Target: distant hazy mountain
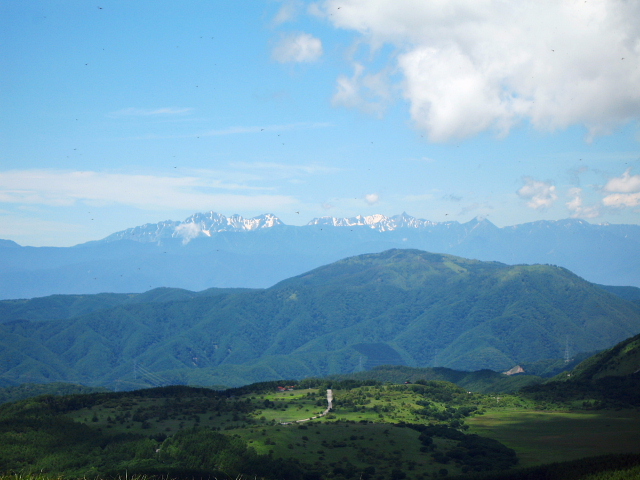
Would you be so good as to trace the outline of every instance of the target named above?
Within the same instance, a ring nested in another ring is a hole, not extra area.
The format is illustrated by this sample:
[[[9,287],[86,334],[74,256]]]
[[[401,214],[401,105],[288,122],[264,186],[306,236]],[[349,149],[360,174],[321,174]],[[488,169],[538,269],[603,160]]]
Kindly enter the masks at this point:
[[[351,257],[286,280],[266,290],[234,292],[212,290],[198,294],[168,289],[158,290],[126,299],[121,296],[99,296],[92,300],[75,298],[66,301],[57,296],[38,300],[0,302],[6,321],[0,325],[0,383],[67,381],[92,385],[133,386],[166,383],[237,385],[259,381],[355,372],[386,364],[405,365],[413,367],[441,366],[462,370],[494,369],[501,372],[519,364],[563,357],[568,346],[572,353],[601,350],[640,332],[640,307],[584,280],[565,269],[552,266],[512,266],[414,250],[391,250],[380,253]],[[59,320],[47,319],[41,310],[59,308],[67,317]]]
[[[65,248],[43,247],[22,247],[10,241],[0,241],[0,298],[30,298],[54,294],[115,293],[141,292],[158,287],[172,287],[198,291],[212,287],[238,287],[265,288],[284,279],[352,255],[380,252],[392,248],[413,248],[511,264],[551,264],[565,267],[590,281],[601,284],[640,286],[640,225],[596,225],[580,220],[542,221],[500,228],[485,219],[476,219],[463,224],[456,222],[432,222],[403,214],[390,217],[378,215],[343,218],[324,217],[313,219],[305,226],[287,226],[271,213],[248,219],[235,215],[230,217],[210,212],[195,214],[183,221],[168,221],[140,226],[115,233],[102,240]]]

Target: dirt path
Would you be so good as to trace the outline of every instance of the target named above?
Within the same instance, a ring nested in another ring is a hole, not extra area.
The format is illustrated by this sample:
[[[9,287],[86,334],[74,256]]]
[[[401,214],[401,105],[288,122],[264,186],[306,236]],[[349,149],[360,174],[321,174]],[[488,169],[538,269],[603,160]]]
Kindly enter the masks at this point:
[[[304,419],[294,421],[290,422],[281,422],[281,425],[286,425],[305,422],[325,416],[330,412],[332,408],[333,396],[332,390],[328,388],[327,393],[327,401],[328,405],[324,412],[316,416]]]

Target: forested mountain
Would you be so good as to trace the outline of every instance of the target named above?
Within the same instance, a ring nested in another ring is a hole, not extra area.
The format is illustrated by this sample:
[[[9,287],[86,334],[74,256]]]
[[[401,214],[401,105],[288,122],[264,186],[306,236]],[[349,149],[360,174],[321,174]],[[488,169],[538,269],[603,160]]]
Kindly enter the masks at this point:
[[[571,371],[560,374],[551,381],[544,384],[527,387],[523,390],[523,394],[538,400],[557,402],[566,402],[594,408],[615,407],[637,407],[640,403],[640,335],[635,335],[602,352],[588,358],[579,364]]]
[[[536,222],[499,228],[486,219],[475,219],[466,223],[427,221],[405,214],[388,217],[381,215],[347,218],[326,217],[314,219],[304,226],[284,225],[276,216],[268,214],[250,219],[208,212],[191,216],[184,221],[168,221],[136,227],[115,233],[102,240],[65,248],[43,247],[22,247],[10,241],[0,241],[0,299],[41,297],[53,294],[122,293],[141,292],[158,287],[182,288],[197,291],[212,287],[241,287],[264,288],[309,270],[353,255],[380,252],[393,248],[412,248],[510,264],[554,264],[567,268],[586,279],[600,284],[640,286],[640,225],[597,225],[575,219]]]
[[[181,289],[160,287],[143,293],[119,294],[105,293],[89,295],[54,295],[29,299],[0,300],[0,323],[17,320],[30,320],[30,321],[67,319],[101,310],[106,310],[121,305],[129,305],[141,303],[164,303],[178,301],[184,301],[199,297],[222,295],[249,291],[252,289],[230,288],[213,288],[198,292]]]
[[[32,321],[22,313],[0,325],[2,347],[0,380],[5,383],[68,381],[91,385],[108,385],[120,388],[171,383],[232,386],[271,379],[294,378],[353,372],[384,364],[406,365],[415,367],[442,366],[463,370],[493,369],[501,372],[523,362],[563,357],[568,346],[572,352],[592,351],[606,348],[640,331],[640,307],[583,280],[566,269],[546,265],[512,266],[414,250],[390,250],[382,253],[355,256],[305,273],[264,290],[235,292],[214,291],[192,296],[187,292],[156,291],[145,294],[150,303],[125,303],[61,320],[47,320],[35,313]]]

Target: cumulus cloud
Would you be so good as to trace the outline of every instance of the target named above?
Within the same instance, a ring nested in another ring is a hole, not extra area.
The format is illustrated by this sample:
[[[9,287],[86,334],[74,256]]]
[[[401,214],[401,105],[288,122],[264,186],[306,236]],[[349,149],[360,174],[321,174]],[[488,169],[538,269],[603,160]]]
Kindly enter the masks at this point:
[[[576,218],[595,218],[601,215],[597,206],[584,206],[583,191],[580,187],[574,187],[569,190],[568,195],[570,199],[566,204],[567,209],[571,212],[571,217]]]
[[[602,198],[605,206],[621,208],[628,207],[634,207],[640,205],[640,175],[631,175],[631,169],[627,169],[621,177],[610,178],[604,187],[604,191],[609,192],[614,192]]]
[[[608,133],[618,126],[639,119],[640,113],[640,3],[609,0],[561,2],[477,0],[424,1],[420,0],[326,0],[316,3],[313,12],[323,16],[337,28],[355,31],[359,35],[358,42],[368,42],[380,56],[393,49],[386,61],[401,74],[400,89],[408,102],[413,122],[435,142],[471,136],[487,129],[506,135],[512,127],[523,120],[542,130],[552,131],[575,125],[584,125],[591,136]],[[365,86],[357,77],[340,76],[337,89],[354,100]],[[379,49],[383,45],[392,45],[392,49]]]
[[[621,208],[628,207],[634,207],[640,205],[640,193],[629,194],[625,194],[615,193],[607,196],[603,198],[603,203],[605,206]]]
[[[283,36],[273,50],[272,54],[274,59],[281,63],[298,62],[313,62],[318,60],[323,54],[323,49],[321,40],[307,33],[300,33]]]
[[[371,194],[366,194],[364,197],[365,202],[369,205],[373,205],[379,202],[380,198],[379,194],[375,193],[369,193]]]
[[[260,193],[237,193],[237,191],[251,192],[259,189],[237,184],[224,182],[214,171],[208,177],[202,172],[197,176],[178,177],[108,173],[88,171],[27,170],[0,172],[0,202],[29,205],[71,206],[80,202],[96,205],[123,205],[152,210],[179,209],[197,210],[214,208],[222,210],[249,210],[254,209],[275,210],[298,202],[293,197]]]
[[[616,177],[609,179],[604,188],[604,190],[608,192],[631,193],[640,192],[640,175],[631,175],[631,170],[630,168],[625,171],[621,177]]]
[[[525,184],[517,191],[517,195],[522,199],[527,201],[527,207],[538,210],[548,208],[557,200],[556,187],[549,182],[538,181],[530,177],[525,177],[523,180]]]

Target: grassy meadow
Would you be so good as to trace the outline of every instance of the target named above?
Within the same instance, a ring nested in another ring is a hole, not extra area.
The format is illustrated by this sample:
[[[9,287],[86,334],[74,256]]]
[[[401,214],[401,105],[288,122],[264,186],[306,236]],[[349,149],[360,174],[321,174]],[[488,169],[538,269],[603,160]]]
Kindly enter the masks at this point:
[[[640,453],[640,412],[632,410],[586,412],[550,411],[542,411],[515,409],[489,410],[483,415],[467,419],[470,432],[496,439],[517,452],[522,467],[579,459],[584,457],[615,453]]]
[[[61,397],[45,396],[0,406],[0,471],[68,478],[111,478],[125,475],[146,474],[141,480],[162,474],[177,479],[186,472],[195,478],[215,471],[215,478],[267,478],[281,480],[424,480],[473,474],[483,479],[517,470],[611,453],[640,452],[640,412],[631,410],[569,411],[538,410],[532,401],[515,395],[489,396],[470,392],[447,382],[430,381],[414,384],[360,384],[350,381],[332,383],[334,409],[326,416],[301,422],[326,410],[328,383],[319,380],[303,381],[292,390],[278,391],[275,382],[219,392],[207,389],[173,387],[118,393],[99,393]],[[28,478],[5,476],[2,480]],[[620,470],[619,462],[610,471]],[[633,461],[621,467],[634,467]]]

